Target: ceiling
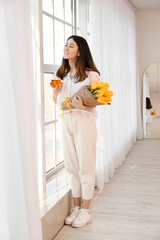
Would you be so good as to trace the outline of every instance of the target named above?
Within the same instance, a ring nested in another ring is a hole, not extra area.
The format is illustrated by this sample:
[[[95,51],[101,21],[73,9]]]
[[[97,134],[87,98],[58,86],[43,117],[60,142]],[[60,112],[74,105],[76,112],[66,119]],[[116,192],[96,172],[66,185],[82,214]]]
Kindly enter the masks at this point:
[[[155,63],[150,65],[146,70],[145,72],[146,74],[146,78],[147,78],[149,82],[149,86],[150,92],[159,92],[160,94],[160,61],[159,63]],[[129,0],[134,7],[139,10],[160,10],[160,0]]]
[[[160,10],[160,0],[130,0],[130,1],[135,8],[139,10]]]
[[[156,92],[160,93],[160,62],[156,62],[158,63],[151,64],[145,71],[146,75],[146,79],[148,80],[149,86],[149,91],[152,93],[158,93]]]

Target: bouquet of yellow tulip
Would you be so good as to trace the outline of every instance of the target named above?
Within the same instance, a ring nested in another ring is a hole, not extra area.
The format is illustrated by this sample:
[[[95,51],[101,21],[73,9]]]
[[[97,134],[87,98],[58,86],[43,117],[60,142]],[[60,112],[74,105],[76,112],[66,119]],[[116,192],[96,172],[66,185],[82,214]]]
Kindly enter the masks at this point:
[[[154,115],[156,115],[156,110],[154,109],[152,113]]]
[[[94,81],[91,86],[88,87],[88,89],[92,95],[97,101],[98,103],[103,104],[110,104],[111,100],[111,96],[113,96],[113,92],[108,90],[109,86],[109,84],[107,83],[100,82]]]
[[[76,94],[70,98],[65,98],[65,100],[61,105],[61,109],[64,110],[75,108],[74,107],[71,103],[74,96],[77,95],[82,99],[84,106],[90,106],[94,107],[98,105],[110,105],[111,99],[112,95],[113,97],[113,92],[108,90],[110,84],[101,82],[94,81],[90,86],[85,86],[80,89],[79,90]]]

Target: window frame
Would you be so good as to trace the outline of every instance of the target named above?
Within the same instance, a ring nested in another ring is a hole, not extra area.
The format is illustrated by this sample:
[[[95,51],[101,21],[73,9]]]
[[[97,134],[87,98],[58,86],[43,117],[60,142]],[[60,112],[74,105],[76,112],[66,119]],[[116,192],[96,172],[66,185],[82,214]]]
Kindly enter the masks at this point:
[[[55,73],[59,67],[59,65],[55,65],[55,26],[54,22],[55,20],[59,22],[63,23],[64,29],[64,44],[65,42],[65,27],[66,25],[72,27],[72,34],[73,34],[77,35],[77,31],[81,29],[77,26],[77,16],[79,16],[77,12],[77,1],[82,1],[80,0],[71,0],[72,21],[72,23],[65,21],[65,0],[63,0],[64,14],[64,18],[63,20],[55,16],[54,15],[54,0],[53,1],[53,13],[51,14],[47,12],[42,9],[42,1],[44,0],[41,0],[41,4],[40,2],[41,8],[40,20],[41,22],[41,45],[42,43],[41,50],[41,59],[43,67],[42,80],[42,90],[41,88],[42,94],[42,103],[43,101],[42,108],[42,113],[43,117],[42,126],[42,148],[43,154],[42,153],[43,160],[42,158],[43,166],[43,175],[45,175],[47,180],[49,178],[59,171],[63,168],[64,168],[64,160],[59,164],[57,165],[47,172],[46,171],[46,163],[45,142],[45,126],[54,123],[55,125],[56,126],[57,119],[51,121],[46,123],[45,121],[45,117],[44,92],[44,74],[55,74]],[[44,15],[52,19],[53,23],[53,60],[54,64],[44,64],[43,47],[44,49],[43,40],[43,17]],[[88,18],[88,10],[89,0],[86,0],[85,4],[87,8],[86,15],[87,13],[87,20]],[[88,38],[89,33],[87,30],[85,38]],[[56,139],[56,127],[55,128],[55,133],[54,139]],[[56,146],[55,144],[55,148],[56,150]],[[56,140],[55,143],[56,145]]]
[[[53,62],[54,64],[44,64],[44,59],[42,56],[43,62],[43,75],[46,74],[55,74],[59,66],[60,65],[55,65],[55,30],[54,22],[55,20],[59,22],[63,23],[64,29],[64,37],[63,41],[65,42],[65,27],[66,25],[72,27],[72,33],[76,35],[77,33],[77,20],[76,1],[78,0],[71,0],[72,21],[72,23],[69,23],[65,21],[65,0],[63,0],[64,14],[64,18],[63,20],[55,16],[54,15],[54,0],[53,3],[53,13],[51,14],[47,12],[46,12],[42,9],[41,19],[42,21],[42,40],[43,38],[43,17],[44,15],[52,19],[53,23]],[[52,176],[62,169],[63,167],[64,169],[64,160],[59,164],[55,163],[55,167],[51,168],[47,173],[46,170],[46,163],[45,144],[45,126],[49,125],[50,124],[54,124],[55,128],[54,139],[56,139],[56,123],[59,120],[55,119],[49,122],[45,122],[45,120],[44,119],[43,128],[43,140],[42,138],[43,143],[43,145],[42,143],[44,153],[43,160],[44,174],[46,175],[46,179],[50,178]],[[43,98],[43,114],[45,114],[44,97],[44,76],[43,78],[43,82],[42,86],[43,86],[42,92]],[[55,154],[55,161],[57,160],[56,157],[56,151]],[[42,43],[42,52],[44,47]],[[55,142],[55,150],[56,148],[56,140]],[[73,16],[73,10],[74,12],[74,19]]]

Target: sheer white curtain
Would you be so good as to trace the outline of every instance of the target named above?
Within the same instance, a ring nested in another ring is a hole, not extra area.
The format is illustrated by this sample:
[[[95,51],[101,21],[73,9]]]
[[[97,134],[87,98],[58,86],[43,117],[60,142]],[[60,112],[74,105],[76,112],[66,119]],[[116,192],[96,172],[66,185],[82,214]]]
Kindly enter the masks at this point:
[[[98,188],[103,188],[104,182],[108,182],[109,178],[113,176],[115,170],[122,162],[134,143],[136,142],[137,121],[136,102],[137,104],[136,85],[136,27],[135,12],[133,8],[127,0],[91,0],[91,48],[95,62],[101,73],[101,80],[108,82],[113,93],[112,102],[111,106],[98,107],[98,111],[99,115],[97,123],[98,131],[97,157],[96,178],[96,184]]]
[[[32,50],[32,37],[31,16],[32,14],[29,1],[23,0],[13,0],[1,1],[0,2],[0,115],[0,201],[0,240],[41,240],[41,229],[38,196],[37,152],[36,119],[35,103],[35,97],[34,80]]]

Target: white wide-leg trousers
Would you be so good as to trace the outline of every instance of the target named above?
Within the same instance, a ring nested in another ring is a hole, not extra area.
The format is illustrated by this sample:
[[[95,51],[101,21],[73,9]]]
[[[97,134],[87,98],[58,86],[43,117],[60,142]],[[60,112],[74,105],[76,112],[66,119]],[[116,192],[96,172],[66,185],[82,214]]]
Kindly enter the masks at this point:
[[[81,197],[84,199],[92,199],[95,183],[95,177],[96,155],[96,142],[97,138],[96,119],[94,119],[88,115],[77,111],[73,112],[69,112],[64,114],[64,118],[62,120],[62,133],[63,145],[64,157],[65,165],[66,169],[70,176],[72,195],[74,197]]]

